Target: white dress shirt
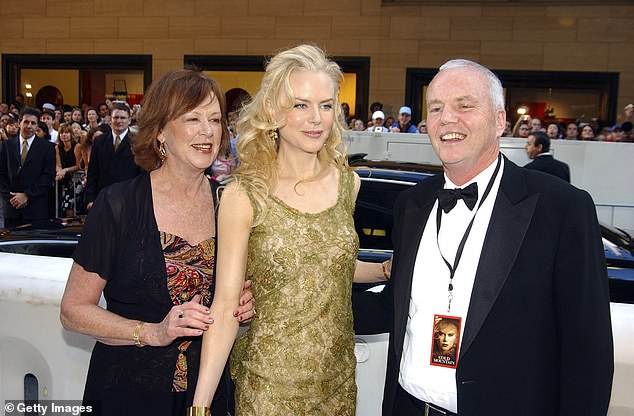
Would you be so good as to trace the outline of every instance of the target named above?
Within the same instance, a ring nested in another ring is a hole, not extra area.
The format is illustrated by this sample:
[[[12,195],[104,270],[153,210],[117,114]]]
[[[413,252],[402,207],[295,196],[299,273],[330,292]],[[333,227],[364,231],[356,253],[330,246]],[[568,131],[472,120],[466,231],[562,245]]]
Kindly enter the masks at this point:
[[[57,144],[58,142],[58,136],[59,134],[57,130],[52,129],[49,131],[50,137],[50,142]]]
[[[399,382],[406,391],[423,401],[435,404],[452,412],[457,412],[457,392],[455,376],[455,369],[430,364],[433,342],[434,315],[447,315],[462,318],[459,342],[460,348],[476,272],[484,240],[498,191],[504,163],[501,158],[500,168],[489,194],[483,204],[478,208],[486,188],[493,175],[498,159],[472,180],[461,186],[461,189],[476,181],[478,185],[478,201],[473,211],[469,210],[462,200],[458,200],[457,205],[448,213],[442,213],[441,228],[438,236],[436,221],[438,200],[434,205],[425,226],[414,267],[410,305],[400,369]],[[448,313],[448,289],[450,272],[441,255],[453,266],[458,246],[468,226],[475,214],[475,219],[453,279],[453,299]],[[457,188],[445,174],[445,188]]]

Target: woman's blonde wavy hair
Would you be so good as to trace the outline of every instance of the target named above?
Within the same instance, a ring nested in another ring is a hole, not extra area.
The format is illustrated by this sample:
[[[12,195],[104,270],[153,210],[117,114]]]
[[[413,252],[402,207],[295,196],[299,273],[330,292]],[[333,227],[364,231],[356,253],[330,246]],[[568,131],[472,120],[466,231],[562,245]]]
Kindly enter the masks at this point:
[[[344,77],[338,64],[328,58],[324,52],[316,46],[303,44],[280,52],[270,59],[266,66],[266,70],[259,91],[249,103],[242,109],[237,125],[238,138],[237,149],[240,163],[234,175],[239,184],[243,186],[251,196],[253,202],[256,206],[253,225],[256,226],[263,221],[267,211],[267,201],[270,193],[277,181],[277,166],[278,142],[271,137],[286,123],[286,113],[292,109],[295,102],[295,98],[290,84],[290,75],[295,71],[307,71],[324,72],[332,79],[334,91],[334,121],[332,130],[324,145],[317,155],[322,170],[306,181],[316,180],[325,175],[331,166],[347,166],[347,161],[343,147],[342,134],[344,128],[342,124],[342,111],[338,97],[339,85]]]

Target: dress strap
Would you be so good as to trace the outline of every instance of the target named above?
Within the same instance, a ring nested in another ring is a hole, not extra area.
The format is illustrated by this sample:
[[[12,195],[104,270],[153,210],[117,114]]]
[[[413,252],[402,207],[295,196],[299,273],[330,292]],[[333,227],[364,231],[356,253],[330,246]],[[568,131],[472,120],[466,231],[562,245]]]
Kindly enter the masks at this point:
[[[354,177],[353,170],[349,167],[340,167],[340,173],[341,177],[339,182],[340,186],[341,199],[347,212],[351,215],[354,213],[355,206],[354,191]]]

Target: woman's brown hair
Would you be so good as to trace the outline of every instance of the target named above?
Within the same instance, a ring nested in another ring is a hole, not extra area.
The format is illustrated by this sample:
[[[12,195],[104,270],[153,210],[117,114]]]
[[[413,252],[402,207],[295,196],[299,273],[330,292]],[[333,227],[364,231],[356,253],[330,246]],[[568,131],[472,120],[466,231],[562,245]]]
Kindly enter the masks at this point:
[[[161,166],[158,137],[169,121],[173,120],[194,109],[210,97],[217,99],[222,113],[222,142],[228,141],[229,137],[225,115],[226,111],[225,96],[218,83],[214,79],[207,77],[198,71],[190,69],[182,69],[169,72],[154,81],[144,96],[140,112],[137,117],[139,131],[132,140],[132,151],[134,155],[136,164],[147,171],[152,171]]]

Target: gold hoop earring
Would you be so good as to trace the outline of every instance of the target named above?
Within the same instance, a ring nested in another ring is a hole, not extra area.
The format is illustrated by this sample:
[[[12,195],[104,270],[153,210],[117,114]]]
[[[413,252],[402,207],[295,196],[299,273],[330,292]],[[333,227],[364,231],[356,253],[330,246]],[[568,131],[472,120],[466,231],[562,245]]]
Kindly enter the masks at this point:
[[[159,155],[161,164],[163,164],[165,161],[167,157],[165,147],[165,143],[163,142],[159,142]]]
[[[273,129],[275,130],[270,130],[268,133],[269,138],[274,145],[277,141],[279,137],[277,129]]]

